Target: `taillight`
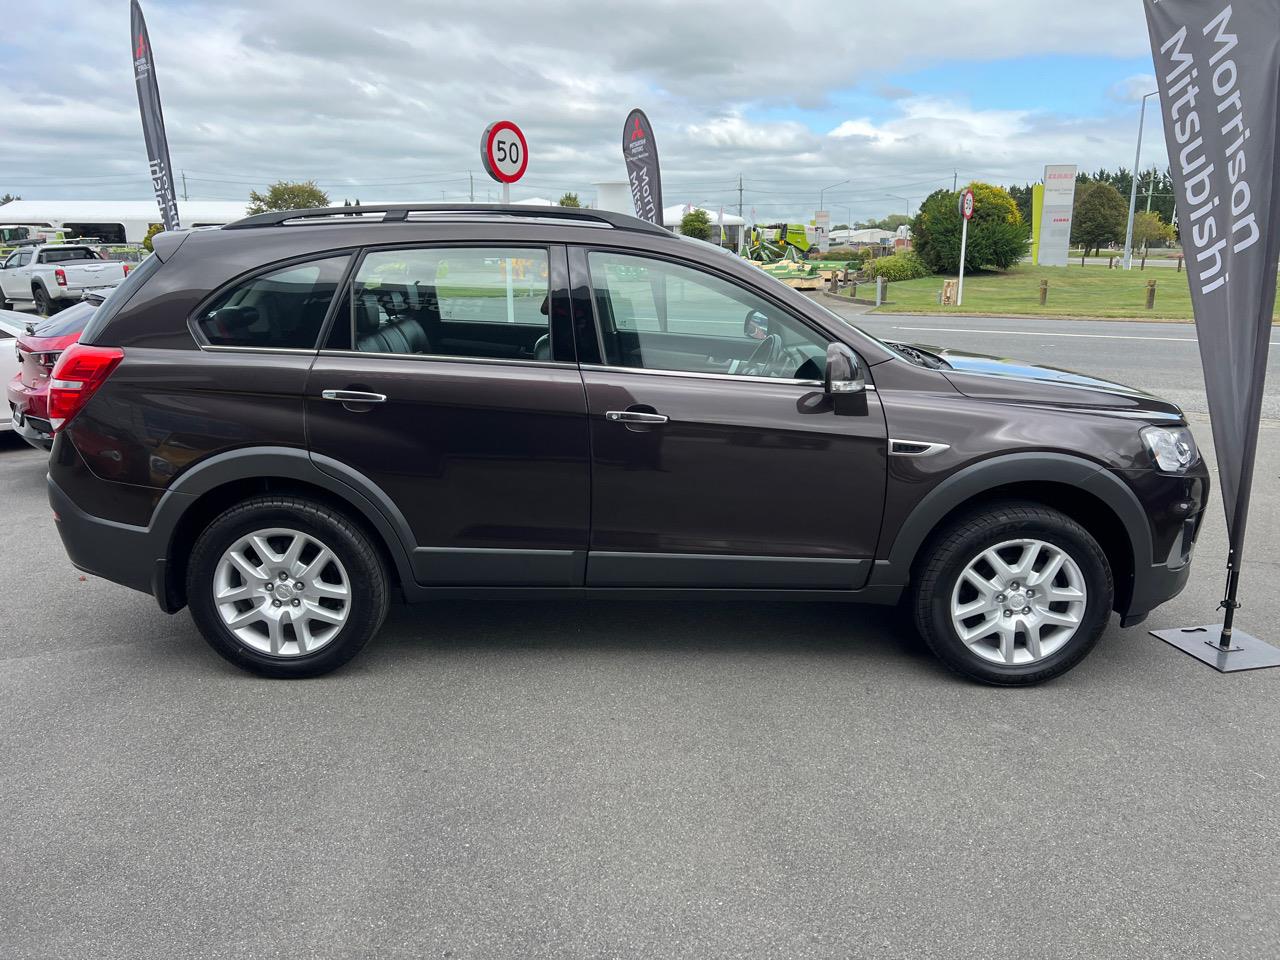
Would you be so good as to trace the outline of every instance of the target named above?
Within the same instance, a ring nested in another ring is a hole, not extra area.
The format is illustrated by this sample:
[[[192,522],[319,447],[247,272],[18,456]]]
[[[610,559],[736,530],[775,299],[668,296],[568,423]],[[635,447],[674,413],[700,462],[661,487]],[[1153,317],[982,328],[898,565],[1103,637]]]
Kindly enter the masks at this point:
[[[49,420],[55,432],[63,428],[83,407],[124,357],[122,348],[93,346],[76,343],[63,351],[54,368],[49,380],[48,401]]]
[[[63,287],[67,287],[67,280],[65,271],[61,268],[55,268],[55,279],[58,286]]]

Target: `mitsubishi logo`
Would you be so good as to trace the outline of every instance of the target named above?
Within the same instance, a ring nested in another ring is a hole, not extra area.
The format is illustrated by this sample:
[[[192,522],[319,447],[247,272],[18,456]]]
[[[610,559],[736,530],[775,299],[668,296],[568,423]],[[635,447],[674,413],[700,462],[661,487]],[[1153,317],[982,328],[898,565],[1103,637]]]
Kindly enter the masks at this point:
[[[630,138],[633,142],[638,139],[644,139],[644,132],[641,125],[639,116],[634,118],[633,130]]]
[[[144,35],[141,32],[138,36],[135,57],[136,59],[140,59],[146,57],[146,44]]]

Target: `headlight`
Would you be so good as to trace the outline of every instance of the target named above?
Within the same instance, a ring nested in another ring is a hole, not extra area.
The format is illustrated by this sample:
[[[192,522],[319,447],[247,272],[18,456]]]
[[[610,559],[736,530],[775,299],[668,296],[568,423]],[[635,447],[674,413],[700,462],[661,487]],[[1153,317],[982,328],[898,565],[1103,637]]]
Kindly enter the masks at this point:
[[[1158,469],[1165,473],[1180,474],[1184,473],[1199,460],[1199,454],[1189,427],[1173,427],[1147,426],[1140,431],[1142,438]]]

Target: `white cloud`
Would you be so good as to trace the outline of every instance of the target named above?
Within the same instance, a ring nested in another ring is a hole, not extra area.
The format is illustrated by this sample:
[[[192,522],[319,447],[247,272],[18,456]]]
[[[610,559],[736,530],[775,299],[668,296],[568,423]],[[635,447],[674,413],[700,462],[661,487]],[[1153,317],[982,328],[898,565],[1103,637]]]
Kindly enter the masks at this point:
[[[772,218],[811,212],[820,186],[847,178],[854,182],[826,195],[838,216],[842,202],[856,218],[901,207],[896,195],[950,184],[950,174],[1007,182],[1034,179],[1044,161],[1075,161],[1087,168],[1122,163],[1132,148],[1131,106],[1093,118],[1063,117],[1044,111],[975,109],[964,96],[924,97],[883,85],[883,76],[952,58],[990,59],[1028,52],[1145,57],[1148,47],[1140,6],[1102,1],[1072,4],[1025,0],[1014,15],[997,0],[961,0],[947,5],[943,30],[933,0],[904,0],[869,30],[763,3],[652,0],[643,19],[630,4],[588,0],[502,5],[383,0],[301,0],[145,0],[175,167],[186,171],[192,196],[237,198],[275,178],[313,178],[329,186],[333,199],[437,199],[467,195],[472,170],[479,195],[492,188],[480,170],[477,140],[486,122],[505,116],[520,122],[532,142],[529,173],[515,194],[591,193],[590,181],[621,176],[621,123],[631,106],[643,106],[655,122],[668,201],[736,205],[739,173],[745,185],[745,204]],[[0,188],[27,196],[146,197],[148,188],[129,58],[125,52],[127,4],[77,4],[75,18],[36,18],[5,42],[13,55],[0,78],[0,121],[6,153]],[[803,121],[810,109],[830,118],[830,94],[856,87],[883,100],[883,114],[840,117],[816,131]],[[49,69],[49,50],[58,50],[57,69]]]

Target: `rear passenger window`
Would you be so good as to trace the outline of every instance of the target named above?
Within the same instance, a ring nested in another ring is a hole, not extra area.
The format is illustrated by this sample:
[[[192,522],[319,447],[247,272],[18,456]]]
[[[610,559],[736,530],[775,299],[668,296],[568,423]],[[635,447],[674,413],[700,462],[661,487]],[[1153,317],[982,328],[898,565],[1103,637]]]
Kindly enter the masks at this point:
[[[197,326],[211,345],[268,348],[314,349],[328,309],[344,273],[349,257],[343,255],[295,265],[253,278],[235,286],[221,296],[197,318]]]
[[[550,360],[548,258],[545,249],[487,247],[393,250],[368,253],[358,270],[351,291],[351,330],[356,350],[373,353],[467,357],[483,359],[523,359]]]

